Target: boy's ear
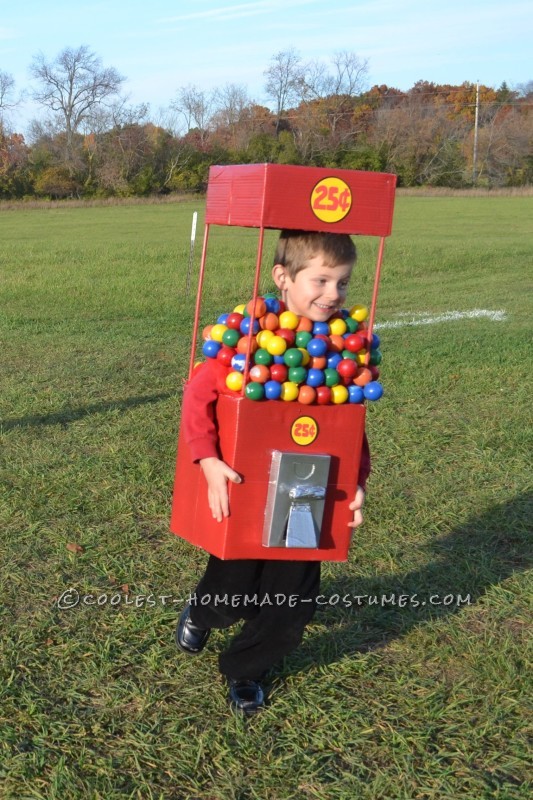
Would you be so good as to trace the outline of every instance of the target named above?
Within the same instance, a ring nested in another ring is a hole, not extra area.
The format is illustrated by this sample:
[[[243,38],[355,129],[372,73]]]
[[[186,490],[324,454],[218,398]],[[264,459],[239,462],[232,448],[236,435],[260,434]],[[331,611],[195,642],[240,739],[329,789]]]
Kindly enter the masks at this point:
[[[283,290],[285,286],[287,275],[286,267],[280,264],[275,264],[272,270],[272,277],[277,288]]]

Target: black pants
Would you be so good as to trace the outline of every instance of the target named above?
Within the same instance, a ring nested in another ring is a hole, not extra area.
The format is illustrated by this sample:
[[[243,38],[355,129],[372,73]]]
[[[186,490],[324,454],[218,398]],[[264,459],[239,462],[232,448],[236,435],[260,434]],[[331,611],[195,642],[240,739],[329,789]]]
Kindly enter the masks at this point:
[[[202,628],[225,628],[240,620],[245,619],[243,627],[231,642],[229,648],[219,655],[220,671],[225,677],[239,679],[258,679],[271,667],[300,644],[305,627],[314,615],[320,584],[320,561],[235,560],[223,561],[214,556],[210,556],[205,573],[195,590],[191,604],[191,621]]]

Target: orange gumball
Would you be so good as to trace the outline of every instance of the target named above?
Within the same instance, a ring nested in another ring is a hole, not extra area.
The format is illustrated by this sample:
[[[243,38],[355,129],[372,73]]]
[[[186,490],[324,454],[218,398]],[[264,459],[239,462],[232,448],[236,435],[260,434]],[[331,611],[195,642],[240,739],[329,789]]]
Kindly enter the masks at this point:
[[[265,315],[267,311],[266,303],[262,297],[257,297],[255,304],[255,320]],[[251,317],[254,306],[253,299],[246,304],[246,310]]]
[[[249,374],[250,380],[254,382],[260,383],[264,383],[270,379],[270,371],[268,367],[264,365],[260,364],[256,364],[250,369]]]
[[[237,352],[242,354],[246,354],[248,345],[248,337],[243,335],[238,341],[236,347]],[[250,353],[252,354],[256,352],[259,347],[257,342],[254,337],[251,342],[251,346]]]
[[[211,339],[211,331],[213,327],[213,324],[209,324],[211,325],[206,325],[203,329],[202,334],[202,338],[207,341],[207,340]]]
[[[259,318],[259,325],[261,329],[266,330],[275,331],[279,326],[279,318],[274,312],[268,312]]]
[[[360,367],[357,372],[353,380],[353,383],[359,386],[363,386],[373,380],[371,370],[365,367]]]
[[[296,330],[298,332],[303,331],[311,333],[312,332],[314,323],[309,319],[303,316],[299,320]]]
[[[345,348],[345,341],[342,335],[334,334],[330,334],[329,338],[330,340],[330,349],[332,352],[341,353]]]
[[[306,385],[301,385],[299,391],[297,399],[299,403],[306,405],[314,403],[316,399],[316,392],[314,388],[310,386]]]
[[[324,356],[316,356],[311,358],[309,363],[309,367],[314,369],[318,369],[322,370],[326,368],[327,364],[327,358]]]

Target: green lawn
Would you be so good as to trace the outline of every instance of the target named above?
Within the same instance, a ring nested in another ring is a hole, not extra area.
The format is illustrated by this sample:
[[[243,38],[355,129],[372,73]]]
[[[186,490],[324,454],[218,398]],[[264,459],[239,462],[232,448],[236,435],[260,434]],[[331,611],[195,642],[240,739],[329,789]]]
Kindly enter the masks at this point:
[[[202,572],[206,556],[167,532],[183,379],[186,374],[195,291],[185,295],[191,216],[203,203],[103,207],[0,210],[1,379],[0,406],[2,573],[0,715],[0,797],[12,800],[115,800],[119,798],[193,800],[507,800],[531,797],[527,735],[528,659],[531,588],[527,573],[531,541],[531,309],[527,293],[533,247],[533,197],[398,197],[393,235],[387,243],[377,322],[402,322],[424,312],[434,317],[450,311],[504,311],[503,322],[484,317],[382,329],[384,399],[368,408],[368,432],[374,457],[364,526],[357,532],[348,563],[324,565],[323,594],[333,602],[320,608],[301,648],[283,663],[272,684],[270,707],[251,721],[230,714],[215,657],[230,633],[216,632],[200,659],[180,655],[172,642],[177,613]],[[204,322],[249,298],[257,237],[254,230],[214,228],[210,239]],[[368,302],[376,249],[375,241],[363,239],[349,302]],[[71,587],[109,602],[60,610],[56,599]],[[335,595],[368,596],[369,600],[333,603]],[[276,234],[267,235],[264,262],[270,262]]]

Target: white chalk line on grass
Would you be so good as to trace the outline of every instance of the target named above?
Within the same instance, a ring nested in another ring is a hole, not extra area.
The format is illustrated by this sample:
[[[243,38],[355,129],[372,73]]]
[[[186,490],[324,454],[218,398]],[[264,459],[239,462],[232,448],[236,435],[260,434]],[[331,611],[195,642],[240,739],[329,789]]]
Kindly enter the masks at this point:
[[[417,326],[451,322],[466,319],[473,319],[486,318],[496,322],[507,320],[507,313],[503,310],[474,309],[469,311],[448,311],[432,317],[429,312],[422,312],[414,314],[407,312],[402,312],[396,315],[403,318],[396,320],[383,322],[375,324],[374,329],[390,329],[411,326]]]

